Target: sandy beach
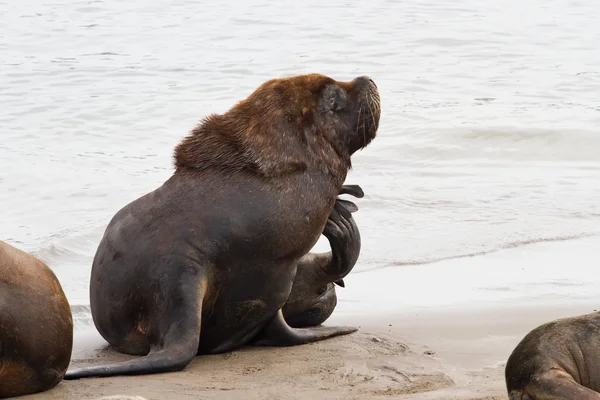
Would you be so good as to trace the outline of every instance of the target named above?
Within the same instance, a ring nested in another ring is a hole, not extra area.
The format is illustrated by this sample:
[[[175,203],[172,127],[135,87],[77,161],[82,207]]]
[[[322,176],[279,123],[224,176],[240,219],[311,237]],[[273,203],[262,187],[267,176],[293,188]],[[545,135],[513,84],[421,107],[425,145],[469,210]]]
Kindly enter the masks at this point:
[[[33,399],[90,399],[119,394],[143,396],[148,399],[306,399],[319,397],[326,399],[454,399],[487,400],[506,399],[503,372],[504,362],[518,341],[532,328],[548,320],[594,311],[594,304],[586,289],[596,284],[593,279],[585,279],[585,271],[593,267],[594,254],[598,256],[597,237],[579,240],[535,244],[462,260],[452,260],[388,270],[386,280],[376,276],[386,270],[368,271],[348,276],[346,289],[340,292],[339,308],[326,324],[348,324],[360,327],[356,334],[308,345],[285,348],[262,348],[248,347],[226,354],[197,357],[183,372],[142,376],[64,381],[51,392],[26,397]],[[104,347],[106,343],[92,328],[76,332],[73,366],[123,360],[129,358]],[[513,278],[513,282],[501,282],[493,276],[495,262],[505,266],[501,276]],[[390,288],[383,288],[386,297],[377,297],[371,282],[390,282]],[[501,296],[482,297],[484,293],[497,291],[500,286],[511,297],[501,301]],[[439,272],[450,269],[458,284],[454,286]],[[401,289],[404,285],[416,288],[423,294],[422,298]],[[577,260],[574,268],[561,268],[564,259]],[[471,263],[492,274],[474,275]],[[444,284],[445,292],[432,281],[437,275]],[[560,293],[555,287],[569,288],[570,295]],[[522,271],[520,275],[510,274],[511,269]],[[532,292],[529,285],[537,284],[538,290]],[[365,307],[373,307],[373,312],[366,312]]]
[[[183,372],[142,376],[63,381],[53,391],[26,397],[32,399],[91,399],[118,394],[137,395],[150,399],[308,399],[320,397],[326,399],[444,399],[495,400],[506,399],[503,373],[504,361],[509,353],[527,330],[550,319],[592,311],[592,305],[579,304],[566,307],[552,306],[507,307],[480,311],[452,311],[421,313],[411,317],[382,317],[362,319],[359,333],[310,345],[286,348],[246,348],[222,355],[197,357]],[[90,347],[81,349],[73,361],[74,365],[122,360],[129,358],[109,350],[94,350]],[[336,318],[337,322],[353,323],[358,320]],[[101,345],[101,338],[95,341]]]

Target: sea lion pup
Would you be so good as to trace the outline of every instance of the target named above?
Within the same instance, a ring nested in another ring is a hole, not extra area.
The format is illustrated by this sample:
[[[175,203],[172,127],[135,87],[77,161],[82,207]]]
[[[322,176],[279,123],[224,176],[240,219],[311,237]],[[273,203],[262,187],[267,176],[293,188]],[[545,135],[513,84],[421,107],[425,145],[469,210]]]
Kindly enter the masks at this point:
[[[508,359],[505,369],[505,380],[509,398],[513,400],[600,400],[600,312],[560,319],[540,325],[527,334],[516,347]]]
[[[58,280],[50,268],[37,258],[0,240],[0,398],[14,397],[46,391],[53,388],[61,381],[70,362],[73,340],[73,324],[70,306]]]
[[[354,212],[358,210],[355,204],[349,201],[338,199],[330,216],[323,234],[328,238],[331,246],[331,251],[326,253],[309,253],[300,260],[290,295],[282,310],[284,318],[288,325],[295,328],[317,326],[323,323],[333,312],[337,304],[336,285],[344,287],[343,277],[347,275],[353,268],[359,257],[361,245],[360,233],[352,216],[348,212]],[[344,185],[340,194],[349,194],[361,198],[365,195],[359,185]],[[334,281],[336,277],[340,279]]]
[[[375,139],[380,117],[380,101],[376,84],[367,77],[359,77],[349,82],[340,82],[319,73],[266,81],[246,98],[222,115],[211,115],[198,125],[175,149],[175,172],[162,186],[125,206],[110,221],[93,260],[90,284],[90,306],[95,326],[108,343],[121,352],[144,357],[109,365],[69,370],[64,379],[100,376],[147,374],[182,370],[199,354],[226,352],[252,342],[262,330],[268,331],[274,345],[299,345],[353,332],[355,327],[334,327],[292,328],[283,321],[282,309],[289,297],[299,261],[314,246],[324,229],[351,165],[351,156]]]

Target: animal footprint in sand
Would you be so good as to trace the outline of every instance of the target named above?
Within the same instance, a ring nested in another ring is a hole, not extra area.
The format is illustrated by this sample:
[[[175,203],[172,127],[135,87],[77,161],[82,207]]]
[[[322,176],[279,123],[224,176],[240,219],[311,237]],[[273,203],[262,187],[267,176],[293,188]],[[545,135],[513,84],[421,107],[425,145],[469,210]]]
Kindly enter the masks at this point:
[[[387,365],[374,365],[370,366],[366,363],[354,365],[347,365],[337,371],[340,378],[340,383],[352,387],[357,387],[363,392],[380,395],[396,395],[441,389],[445,387],[452,386],[454,383],[450,378],[443,374],[430,374],[424,375],[404,372],[393,366]]]

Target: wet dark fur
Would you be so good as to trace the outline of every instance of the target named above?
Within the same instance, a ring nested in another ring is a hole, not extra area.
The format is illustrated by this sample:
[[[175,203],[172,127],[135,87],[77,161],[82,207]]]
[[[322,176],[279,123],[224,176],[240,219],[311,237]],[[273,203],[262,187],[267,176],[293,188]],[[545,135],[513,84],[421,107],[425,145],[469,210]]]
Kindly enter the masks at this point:
[[[55,387],[62,379],[70,361],[73,339],[73,325],[71,311],[60,284],[50,268],[38,259],[0,240],[0,398],[13,397],[46,391]]]
[[[600,312],[575,317],[561,319],[546,323],[534,329],[525,336],[516,347],[508,359],[505,369],[505,381],[510,400],[600,400]]]
[[[323,327],[295,330],[285,323],[281,310],[288,299],[300,259],[307,254],[324,230],[350,166],[350,156],[375,138],[380,116],[379,96],[374,83],[365,77],[349,82],[337,82],[323,75],[313,74],[268,81],[223,115],[213,115],[201,123],[175,150],[176,172],[162,186],[125,206],[110,221],[93,261],[90,285],[90,304],[95,325],[102,336],[116,349],[127,354],[146,356],[127,362],[68,371],[65,379],[175,371],[183,369],[196,354],[225,352],[251,342],[262,332],[262,345],[296,345],[352,332],[355,328]]]

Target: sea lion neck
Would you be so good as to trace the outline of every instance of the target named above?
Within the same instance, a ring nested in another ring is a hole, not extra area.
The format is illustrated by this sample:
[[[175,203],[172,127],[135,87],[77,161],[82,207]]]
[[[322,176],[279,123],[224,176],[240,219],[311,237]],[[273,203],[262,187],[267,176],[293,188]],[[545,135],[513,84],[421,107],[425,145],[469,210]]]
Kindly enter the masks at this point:
[[[225,170],[254,170],[255,166],[244,151],[238,133],[235,128],[221,115],[210,115],[198,124],[174,149],[174,158],[176,170],[202,170],[218,168]]]
[[[351,167],[350,157],[337,148],[336,143],[332,143],[313,130],[309,133],[295,121],[279,109],[273,107],[258,113],[249,103],[241,102],[225,114],[209,116],[198,124],[187,137],[176,146],[174,153],[176,171],[187,170],[205,170],[242,171],[253,173],[268,178],[286,176],[296,173],[304,173],[308,171],[325,171],[334,177],[344,176]]]

